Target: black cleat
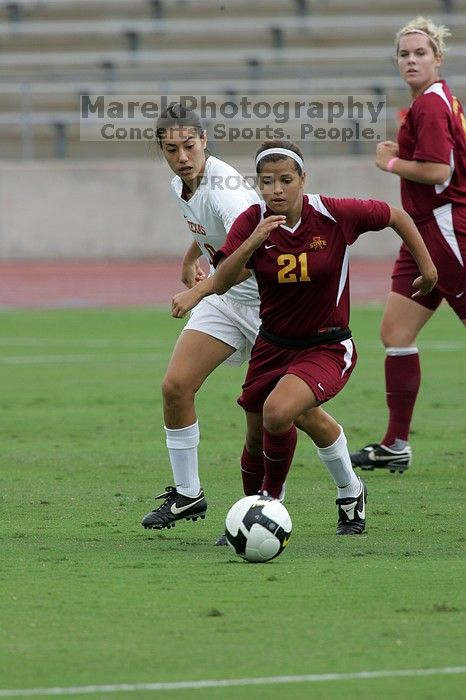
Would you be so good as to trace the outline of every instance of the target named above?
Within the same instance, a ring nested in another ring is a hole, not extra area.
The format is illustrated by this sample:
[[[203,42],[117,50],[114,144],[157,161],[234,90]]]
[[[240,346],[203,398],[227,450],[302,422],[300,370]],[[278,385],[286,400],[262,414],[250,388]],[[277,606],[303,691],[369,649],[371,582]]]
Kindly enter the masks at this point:
[[[365,506],[367,501],[367,488],[364,482],[360,478],[361,486],[361,494],[357,497],[350,497],[335,499],[338,506],[338,520],[336,534],[341,535],[355,535],[360,534],[365,530],[366,520]]]
[[[401,450],[397,451],[380,444],[374,443],[367,445],[359,451],[350,454],[353,468],[358,468],[371,471],[377,468],[387,469],[392,473],[398,472],[402,473],[409,468],[412,462],[412,452],[411,448],[408,444]]]
[[[215,542],[216,547],[217,546],[226,546],[228,545],[227,538],[225,534],[222,534],[220,537],[219,536]]]
[[[196,521],[199,518],[204,519],[207,508],[207,503],[202,489],[197,497],[192,498],[178,493],[176,487],[168,486],[162,494],[156,496],[156,499],[165,498],[164,503],[146,515],[142,521],[142,526],[147,529],[161,529],[174,527],[176,521],[184,519]]]

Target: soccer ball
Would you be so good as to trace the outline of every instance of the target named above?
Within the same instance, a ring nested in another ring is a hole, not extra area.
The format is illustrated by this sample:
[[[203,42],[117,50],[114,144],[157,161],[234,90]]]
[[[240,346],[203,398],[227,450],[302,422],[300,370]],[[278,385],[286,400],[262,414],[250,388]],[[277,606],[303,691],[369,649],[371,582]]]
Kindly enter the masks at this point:
[[[290,516],[284,505],[278,500],[258,494],[244,497],[235,503],[226,514],[225,533],[228,544],[235,553],[250,562],[266,562],[278,556],[288,544],[292,530],[292,524]]]

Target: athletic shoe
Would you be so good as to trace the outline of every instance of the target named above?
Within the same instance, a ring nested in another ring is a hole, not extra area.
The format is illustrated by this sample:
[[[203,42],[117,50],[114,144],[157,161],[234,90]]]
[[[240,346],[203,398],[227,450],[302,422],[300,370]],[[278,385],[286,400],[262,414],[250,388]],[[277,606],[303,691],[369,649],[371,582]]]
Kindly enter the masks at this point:
[[[219,537],[218,537],[215,543],[216,546],[227,546],[228,544],[227,539],[225,534],[223,534]]]
[[[359,479],[361,486],[361,491],[358,497],[349,497],[336,499],[336,503],[338,507],[338,520],[336,534],[341,535],[353,535],[360,534],[364,531],[366,523],[365,509],[365,505],[367,501],[367,487],[363,481]]]
[[[367,445],[358,452],[350,453],[353,468],[359,467],[363,470],[368,470],[372,471],[376,468],[381,468],[388,469],[392,473],[398,472],[403,473],[412,464],[412,452],[411,448],[408,444],[401,450],[397,451],[380,444],[375,443]]]
[[[142,526],[147,529],[161,529],[175,527],[175,521],[184,519],[196,521],[199,518],[204,519],[207,508],[207,503],[202,489],[196,497],[192,498],[178,493],[176,487],[168,486],[162,494],[156,496],[156,499],[165,498],[164,503],[146,515],[142,521]]]

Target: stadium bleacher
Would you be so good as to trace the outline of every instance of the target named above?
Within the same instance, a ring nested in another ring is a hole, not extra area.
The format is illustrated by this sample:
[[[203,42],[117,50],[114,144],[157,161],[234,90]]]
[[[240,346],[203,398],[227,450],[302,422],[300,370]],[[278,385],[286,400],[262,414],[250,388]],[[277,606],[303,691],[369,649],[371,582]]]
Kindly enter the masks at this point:
[[[247,94],[265,95],[366,94],[388,95],[388,136],[394,135],[398,110],[408,104],[408,94],[393,65],[393,38],[397,29],[418,13],[426,15],[451,27],[453,35],[444,73],[461,100],[466,97],[466,2],[456,0],[411,0],[408,8],[405,0],[352,0],[349,14],[348,3],[339,0],[209,0],[19,0],[15,2],[0,0],[0,154],[2,158],[43,157],[135,156],[146,151],[148,144],[126,143],[116,151],[106,143],[79,141],[79,95],[84,94],[142,95],[181,94],[231,96]]]

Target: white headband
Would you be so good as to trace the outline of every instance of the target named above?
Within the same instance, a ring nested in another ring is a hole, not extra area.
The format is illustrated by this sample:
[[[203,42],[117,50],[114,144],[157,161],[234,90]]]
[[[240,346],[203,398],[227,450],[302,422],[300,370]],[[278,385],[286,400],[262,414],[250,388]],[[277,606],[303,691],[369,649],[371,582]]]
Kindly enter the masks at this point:
[[[267,156],[274,154],[282,155],[293,159],[300,167],[303,172],[304,170],[304,163],[302,158],[298,154],[293,151],[289,149],[283,148],[269,148],[259,153],[256,158],[255,162],[256,170],[258,164],[260,160]]]
[[[409,34],[417,33],[425,36],[432,42],[436,49],[436,53],[441,53],[440,48],[436,40],[429,34],[423,30],[415,28],[408,28],[401,32],[399,39],[402,39],[400,38]]]

